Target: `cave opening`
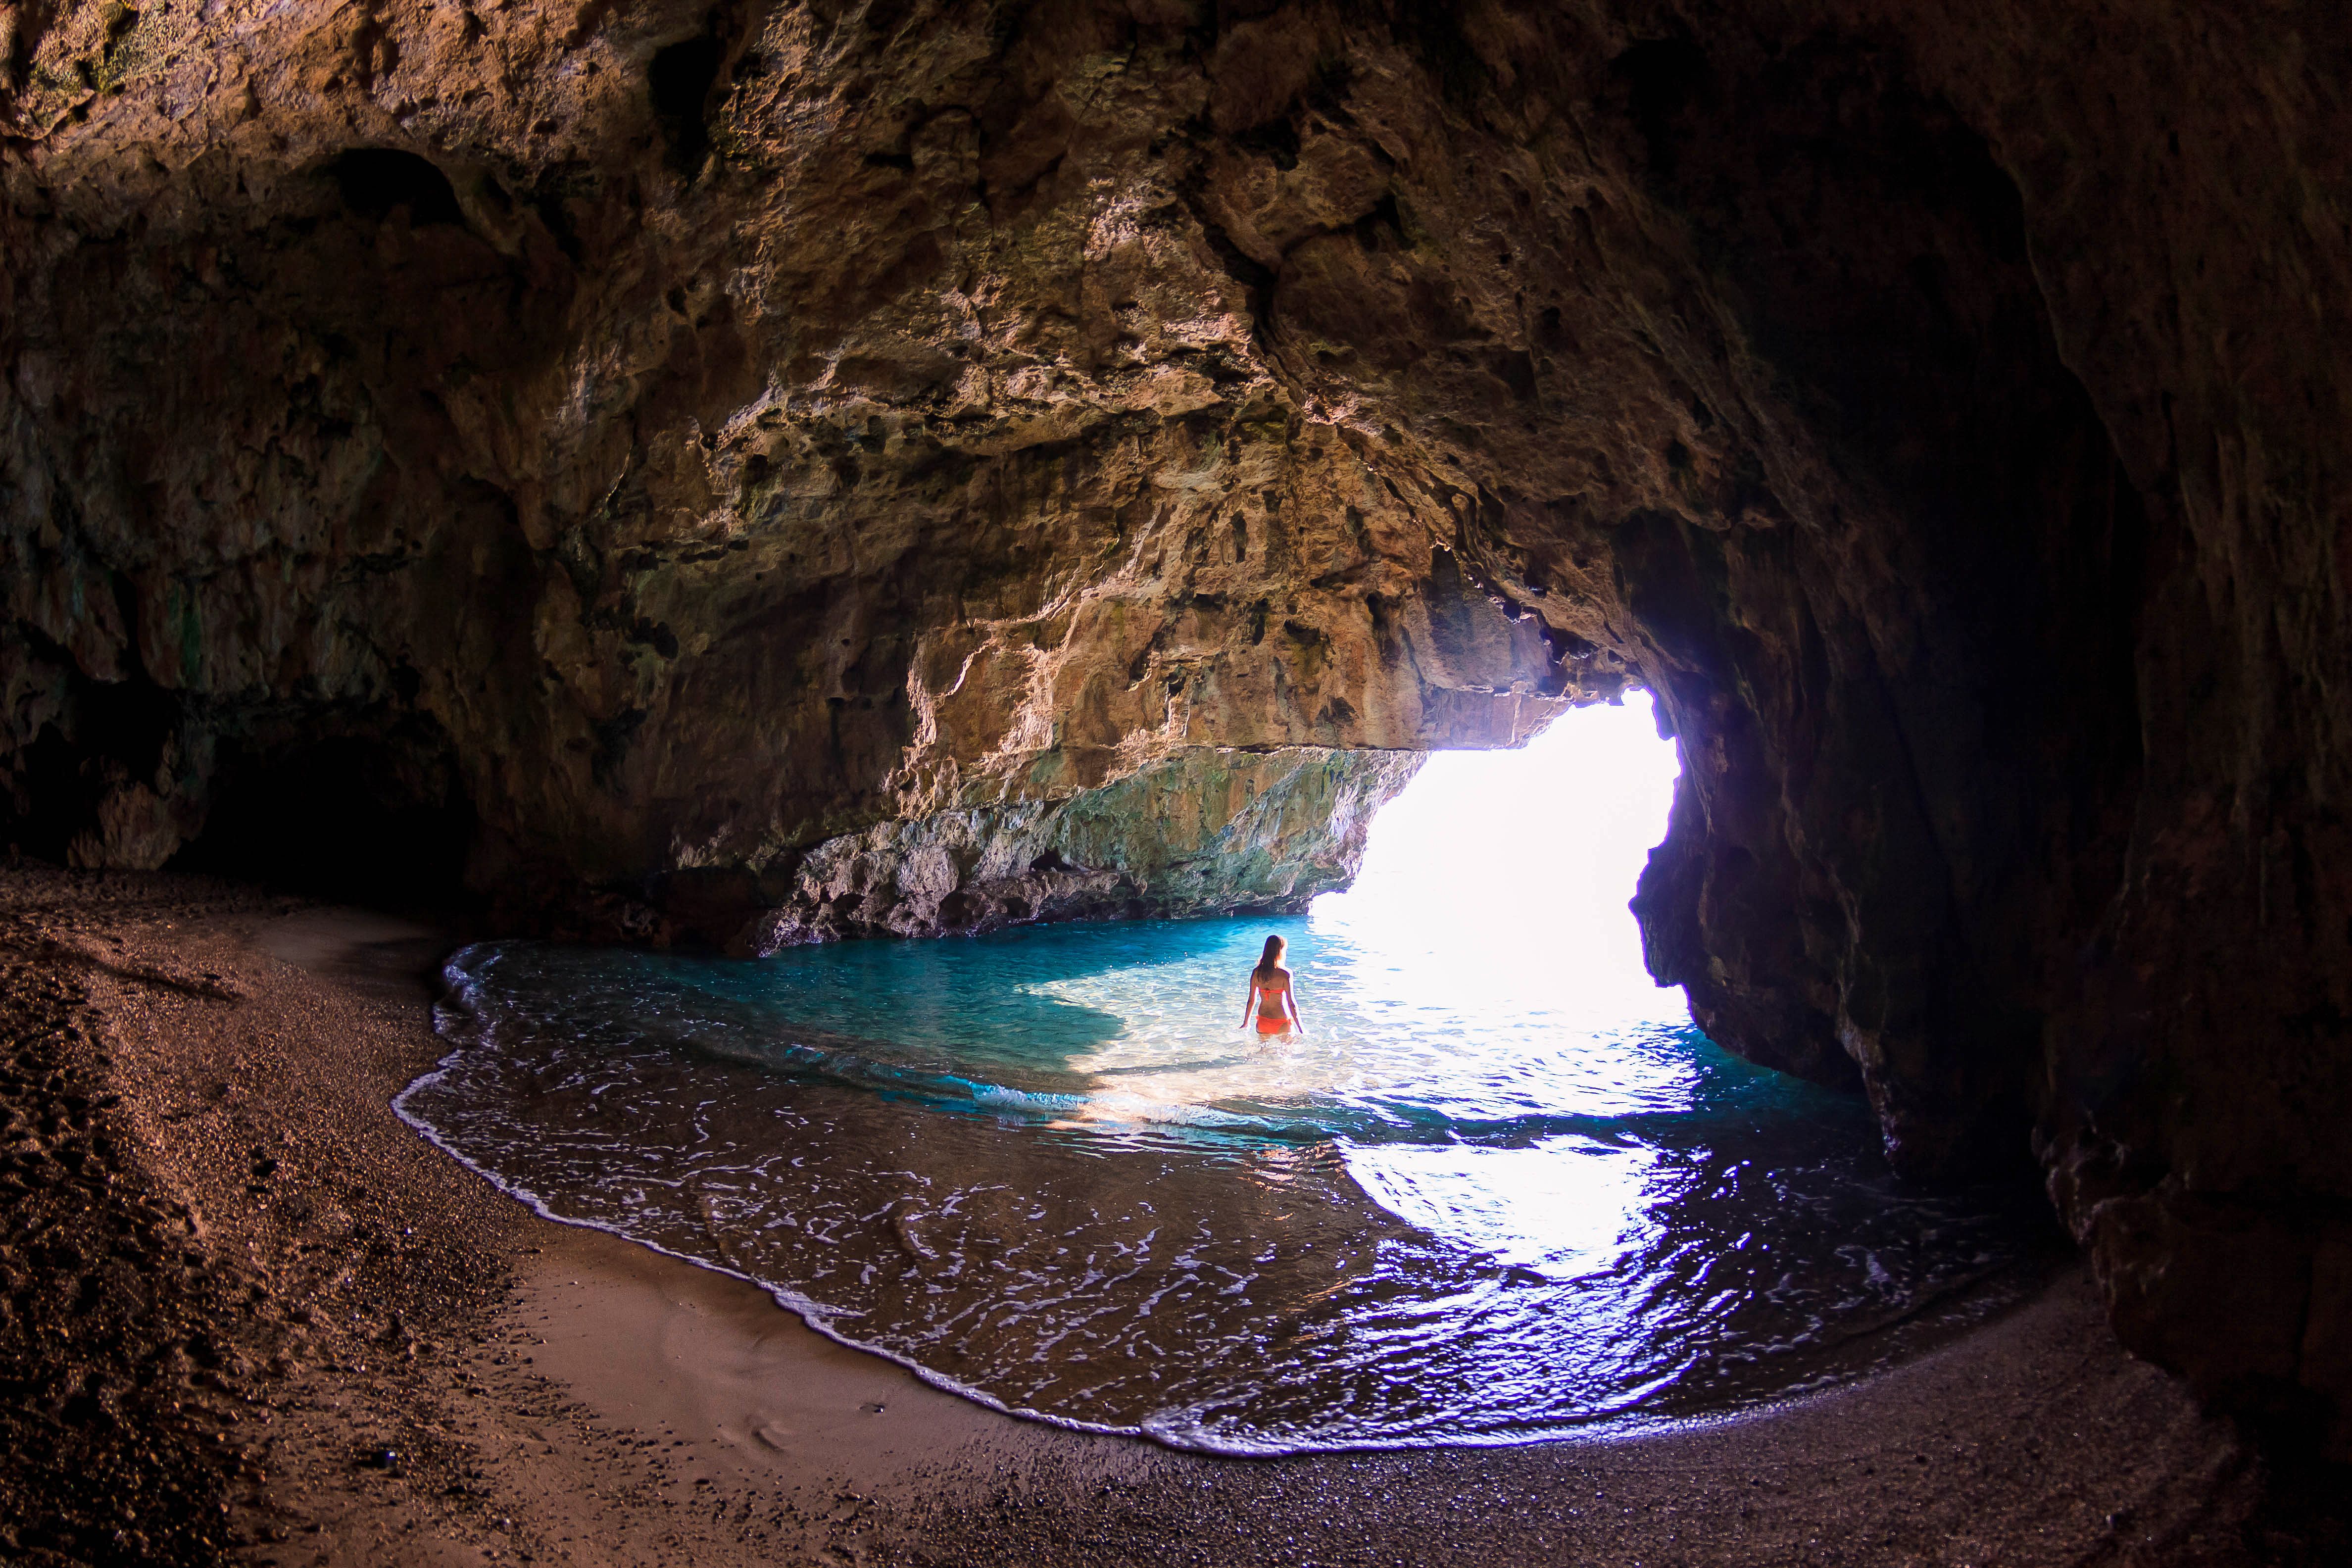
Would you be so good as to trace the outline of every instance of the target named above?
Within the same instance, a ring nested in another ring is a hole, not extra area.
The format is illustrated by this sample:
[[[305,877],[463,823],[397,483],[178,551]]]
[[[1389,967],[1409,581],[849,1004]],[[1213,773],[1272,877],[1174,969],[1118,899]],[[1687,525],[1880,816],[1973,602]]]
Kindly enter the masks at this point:
[[[1662,989],[1648,976],[1629,901],[1652,847],[1663,841],[1679,766],[1674,742],[1660,736],[1650,696],[1636,689],[1620,705],[1597,705],[1568,711],[1517,749],[1438,752],[1372,820],[1361,868],[1349,889],[1321,895],[1312,907],[1308,927],[1381,952],[1398,984],[1437,994],[1462,992],[1573,1009],[1599,1023],[1639,1019],[1680,1023],[1685,1016],[1679,989]]]
[[[279,749],[231,747],[220,762],[213,800],[201,832],[168,863],[168,869],[228,876],[287,891],[399,910],[447,911],[470,902],[463,875],[477,821],[469,801],[442,767],[408,746],[373,738],[344,736]]]

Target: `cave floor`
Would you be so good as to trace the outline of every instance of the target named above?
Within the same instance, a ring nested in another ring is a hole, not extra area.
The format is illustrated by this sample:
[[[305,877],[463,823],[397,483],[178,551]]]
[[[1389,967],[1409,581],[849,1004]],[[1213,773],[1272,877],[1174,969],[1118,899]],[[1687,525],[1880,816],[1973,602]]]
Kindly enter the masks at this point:
[[[6,1009],[0,1361],[14,1396],[0,1405],[0,1555],[35,1562],[462,1564],[809,1562],[939,1563],[2224,1563],[2323,1560],[2331,1544],[2299,1532],[2271,1499],[2263,1467],[2167,1377],[2122,1353],[2079,1268],[1985,1329],[1871,1382],[1748,1419],[1636,1440],[1235,1462],[1005,1419],[819,1337],[750,1286],[593,1232],[545,1223],[428,1146],[388,1110],[390,1097],[438,1058],[428,979],[449,938],[432,928],[169,875],[73,875],[24,863],[0,872],[0,1008]]]

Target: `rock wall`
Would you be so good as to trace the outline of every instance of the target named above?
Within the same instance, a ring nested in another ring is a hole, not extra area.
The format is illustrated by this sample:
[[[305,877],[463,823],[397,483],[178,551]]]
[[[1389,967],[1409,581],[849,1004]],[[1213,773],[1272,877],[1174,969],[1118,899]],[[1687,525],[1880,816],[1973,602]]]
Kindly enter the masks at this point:
[[[1254,819],[1246,800],[1372,802],[1413,748],[1503,744],[1633,679],[1655,692],[1685,760],[1673,825],[1636,896],[1653,970],[1729,1048],[1867,1092],[1906,1170],[2038,1155],[2128,1339],[2227,1402],[2346,1448],[2352,1392],[2352,1080],[2343,534],[2352,231],[2343,165],[2352,24],[2320,4],[2030,0],[1486,0],[1465,5],[1187,1],[445,6],[13,7],[0,222],[0,526],[9,561],[0,737],[18,843],[89,865],[438,855],[513,904],[770,942],[811,930],[932,930],[1163,892],[1178,910],[1312,886],[1313,833]],[[1182,836],[1138,829],[1134,800],[1181,804]]]
[[[880,825],[816,845],[793,865],[782,887],[715,889],[722,921],[748,902],[764,912],[729,938],[737,951],[764,954],[785,945],[850,936],[978,931],[1028,921],[1097,918],[1181,918],[1300,908],[1317,893],[1346,885],[1360,862],[1371,816],[1418,771],[1419,753],[1284,748],[1263,754],[1194,749],[1150,764],[1123,779],[1057,802],[950,812]],[[667,886],[656,900],[675,917],[687,901]]]

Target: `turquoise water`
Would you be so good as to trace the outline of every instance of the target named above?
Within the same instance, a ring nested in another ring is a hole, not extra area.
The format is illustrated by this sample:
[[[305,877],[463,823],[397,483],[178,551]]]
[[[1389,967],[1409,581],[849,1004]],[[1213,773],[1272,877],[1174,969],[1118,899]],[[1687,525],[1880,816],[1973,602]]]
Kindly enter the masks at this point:
[[[448,1061],[402,1097],[404,1114],[502,1186],[559,1218],[602,1226],[758,1281],[824,1330],[1007,1410],[1226,1453],[1519,1441],[1730,1412],[1868,1372],[1927,1332],[1998,1306],[2036,1241],[2029,1212],[1991,1191],[1910,1191],[1885,1173],[1864,1104],[1746,1065],[1713,1047],[1626,962],[1624,919],[1581,944],[1524,919],[1496,926],[1371,864],[1358,891],[1299,918],[1059,926],[961,941],[839,943],[753,963],[527,943],[475,946],[449,963]],[[1269,931],[1289,936],[1307,1037],[1265,1043],[1240,1028],[1244,976]]]

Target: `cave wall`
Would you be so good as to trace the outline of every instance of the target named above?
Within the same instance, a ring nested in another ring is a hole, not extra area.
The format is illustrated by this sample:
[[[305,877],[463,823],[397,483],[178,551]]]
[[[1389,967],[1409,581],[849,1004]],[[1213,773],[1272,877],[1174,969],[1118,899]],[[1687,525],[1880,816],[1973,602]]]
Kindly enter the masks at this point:
[[[703,873],[698,896],[716,906],[717,924],[733,923],[747,904],[762,911],[730,941],[735,952],[762,955],[789,945],[859,936],[963,933],[1038,920],[1184,917],[1299,909],[1318,893],[1347,885],[1361,858],[1371,817],[1419,769],[1421,753],[1283,747],[1260,752],[1192,747],[1154,762],[1112,783],[1050,801],[1027,800],[889,821],[819,844],[793,862],[786,885],[738,889],[742,870]],[[675,910],[679,891],[664,885],[655,901]]]
[[[1130,190],[1058,205],[1023,186],[1000,218],[975,197],[1004,158],[1059,153],[1054,123],[982,171],[980,102],[906,122],[924,96],[1003,99],[971,47],[1002,44],[999,17],[905,61],[891,107],[845,101],[887,39],[799,13],[729,20],[673,7],[575,29],[571,14],[419,15],[415,26],[295,15],[236,29],[116,93],[95,93],[16,162],[9,481],[16,532],[11,720],[19,757],[60,736],[61,761],[17,771],[24,839],[88,864],[157,864],[202,834],[231,741],[262,773],[285,736],[326,731],[383,745],[388,768],[452,768],[480,825],[471,879],[520,909],[589,888],[640,898],[662,872],[745,868],[774,888],[814,845],[877,822],[1070,796],[1186,749],[1507,743],[1557,711],[1567,681],[1538,621],[1512,619],[1448,560],[1424,523],[1430,497],[1384,485],[1337,435],[1317,439],[1252,351],[1246,289],[1168,208],[1169,182],[1139,143],[1116,150]],[[1142,89],[1124,112],[1140,136],[1171,110]]]
[[[9,8],[0,230],[0,536],[9,562],[0,736],[16,842],[91,866],[253,855],[261,803],[340,787],[417,833],[468,836],[467,876],[516,918],[761,946],[838,932],[941,931],[1045,915],[1278,905],[1345,873],[1349,834],[1429,746],[1511,744],[1568,706],[1647,686],[1685,763],[1671,828],[1635,896],[1652,970],[1728,1048],[1870,1094],[1897,1165],[1920,1172],[2037,1155],[2128,1340],[2226,1402],[2345,1448],[2352,1384],[2352,1154],[2347,1153],[2344,633],[2347,23],[2320,5],[1785,2],[933,5]]]

